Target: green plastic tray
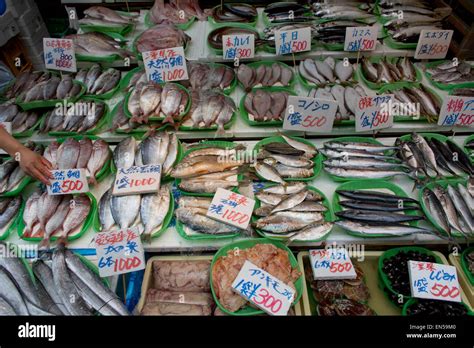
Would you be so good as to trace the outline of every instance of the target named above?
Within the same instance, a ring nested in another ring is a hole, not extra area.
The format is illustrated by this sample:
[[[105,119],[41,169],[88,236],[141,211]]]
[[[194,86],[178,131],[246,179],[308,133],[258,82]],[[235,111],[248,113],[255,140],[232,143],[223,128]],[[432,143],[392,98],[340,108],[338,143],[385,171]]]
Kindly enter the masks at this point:
[[[85,32],[93,32],[110,33],[114,33],[118,34],[122,36],[125,36],[131,32],[133,28],[133,24],[129,24],[117,27],[112,27],[97,25],[88,25],[80,24],[80,29]],[[129,17],[131,15],[127,12],[119,11],[117,11],[120,15]]]
[[[439,256],[429,250],[425,248],[414,246],[408,247],[402,247],[386,250],[380,257],[378,263],[378,269],[379,279],[381,287],[385,289],[387,293],[393,296],[398,298],[399,296],[403,296],[403,304],[413,297],[409,296],[406,296],[398,293],[392,288],[391,283],[387,276],[383,271],[383,266],[384,260],[390,258],[403,251],[417,251],[424,254],[428,255],[432,255],[435,259],[435,263],[443,263]],[[400,303],[392,301],[392,298],[389,295],[388,298],[397,306],[401,307]]]
[[[466,82],[454,84],[445,84],[438,82],[434,81],[431,74],[425,70],[425,75],[432,85],[442,90],[451,91],[454,89],[459,88],[474,88],[474,82]],[[425,69],[427,69],[435,67],[443,63],[447,62],[447,60],[443,60],[439,61],[432,62],[425,64]]]
[[[201,128],[192,127],[188,126],[179,126],[179,130],[181,131],[198,132],[208,131],[217,130],[218,126],[214,124],[209,127]],[[229,130],[235,123],[237,116],[238,111],[236,110],[235,110],[230,120],[224,126],[224,130]]]
[[[363,180],[352,181],[344,183],[337,187],[334,193],[333,200],[333,209],[335,214],[344,210],[344,208],[340,205],[341,197],[337,192],[337,190],[367,190],[386,189],[390,191],[394,194],[398,196],[405,197],[409,197],[403,189],[396,185],[390,182],[384,180],[368,179],[361,179]],[[368,238],[393,237],[393,235],[381,233],[368,236],[368,235],[359,233],[355,231],[344,231],[348,234],[357,237]],[[410,210],[405,212],[406,215],[415,216],[421,216],[415,212],[417,210]],[[418,221],[414,221],[409,223],[409,225],[414,226],[418,226]]]
[[[290,69],[293,73],[293,75],[289,83],[289,85],[285,86],[274,86],[277,87],[288,88],[292,90],[294,89],[296,82],[296,77],[295,79],[296,74],[293,68],[286,64],[282,62],[276,61],[256,61],[258,62],[254,62],[246,64],[248,67],[255,69],[262,65],[267,66],[271,66],[275,63],[276,63],[283,67]],[[244,89],[243,85],[239,80],[238,82],[239,86],[243,89]],[[259,88],[263,88],[261,87],[252,87],[252,89]],[[268,88],[274,88],[272,87],[265,87]],[[236,80],[238,80],[237,77],[236,75]]]
[[[108,100],[112,98],[120,89],[121,85],[121,81],[120,79],[116,86],[109,91],[103,94],[85,94],[84,97],[94,98],[102,100]]]
[[[239,108],[240,110],[240,114],[243,120],[250,126],[271,126],[280,127],[283,125],[283,121],[284,115],[282,115],[282,120],[262,121],[264,122],[254,121],[250,120],[248,112],[245,107],[245,99],[248,93],[246,93],[242,98],[240,102]],[[286,92],[292,96],[298,95],[292,90],[288,88],[280,87],[263,87],[257,88],[252,90],[252,92],[259,90],[264,90],[270,92],[278,92],[276,91]]]
[[[184,31],[188,30],[196,20],[196,18],[194,15],[192,18],[185,23],[174,24],[176,27]],[[149,28],[155,26],[155,23],[153,23],[150,17],[150,11],[148,11],[145,16],[144,21],[146,27]]]
[[[246,29],[255,33],[255,51],[257,51],[262,45],[258,43],[258,41],[260,37],[259,33],[256,28],[251,25],[244,23],[230,23],[223,26],[227,27],[238,28]],[[216,55],[222,57],[223,55],[223,50],[221,49],[217,49],[213,47],[209,44],[209,35],[211,32],[219,27],[215,28],[213,28],[206,38],[206,42],[209,49]]]
[[[215,293],[213,285],[213,276],[212,272],[215,262],[221,257],[226,256],[229,250],[236,250],[240,249],[244,250],[252,247],[258,244],[272,244],[288,253],[289,260],[292,267],[298,269],[301,274],[302,270],[299,267],[297,260],[290,249],[282,243],[276,241],[263,238],[251,239],[235,242],[227,245],[218,250],[213,259],[211,265],[210,280],[211,290],[214,300],[220,309],[226,314],[236,316],[249,316],[260,315],[264,313],[262,310],[254,308],[248,305],[236,312],[231,312],[225,309],[221,304]],[[294,302],[293,300],[293,305],[297,303],[300,299],[303,291],[303,279],[304,275],[302,274],[295,282],[296,294]]]
[[[338,83],[332,82],[317,84],[310,82],[300,74],[299,69],[300,68],[296,69],[297,71],[297,75],[300,82],[306,90],[310,90],[314,88],[316,88],[328,86],[332,86],[338,84],[342,86],[352,86],[356,84],[357,84],[358,80],[357,73],[357,69],[353,66],[353,71],[352,78],[348,81]],[[336,59],[336,64],[340,61],[342,61],[340,59]],[[319,59],[317,60],[324,61],[324,59],[323,59]],[[302,64],[302,62],[299,63]],[[336,78],[337,80],[337,75]]]
[[[245,24],[249,26],[256,27],[258,20],[258,13],[257,16],[255,20],[250,22],[240,23],[242,22],[220,22],[216,21],[212,15],[208,16],[208,22],[211,26],[212,29],[216,29],[222,27],[227,26],[230,24]],[[214,9],[218,7],[220,7],[220,5],[217,5],[219,6],[215,6],[212,10],[212,13],[214,13]]]
[[[315,179],[321,172],[323,159],[323,155],[318,151],[316,157],[312,159],[314,163],[313,168],[314,173],[311,177],[305,178],[285,178],[284,180],[289,182],[294,181],[311,181]],[[258,142],[255,146],[254,151],[258,153],[263,146],[272,143],[287,143],[282,136],[274,136],[272,137],[266,138]],[[313,143],[303,138],[296,137],[292,136],[289,136],[290,138],[301,142],[313,147],[316,151],[316,148]],[[265,179],[257,173],[257,175],[260,179],[265,180]]]
[[[410,298],[405,304],[402,309],[402,316],[408,316],[408,314],[407,312],[409,308],[410,307],[415,304],[419,301],[417,298]],[[461,302],[461,304],[465,307],[467,311],[467,315],[473,315],[473,313],[470,309],[464,302]]]
[[[469,268],[466,259],[466,257],[469,253],[474,251],[474,247],[470,247],[468,248],[462,252],[461,257],[461,266],[464,272],[469,280],[470,284],[474,286],[474,275],[473,273],[469,271]]]
[[[125,76],[121,79],[120,84],[120,89],[121,91],[126,90],[127,87],[134,75],[138,73],[144,73],[145,71],[142,65],[137,67],[127,72]]]

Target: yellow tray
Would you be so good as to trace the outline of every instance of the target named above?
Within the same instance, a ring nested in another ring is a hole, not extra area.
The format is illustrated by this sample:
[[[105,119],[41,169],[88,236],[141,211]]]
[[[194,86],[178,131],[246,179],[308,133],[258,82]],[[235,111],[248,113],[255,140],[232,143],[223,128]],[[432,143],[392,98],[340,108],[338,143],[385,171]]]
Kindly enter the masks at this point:
[[[461,286],[462,290],[466,296],[467,301],[466,304],[471,307],[471,310],[474,306],[474,286],[471,285],[460,263],[460,256],[455,256],[452,252],[449,256],[449,260],[450,264],[456,267],[459,281]]]

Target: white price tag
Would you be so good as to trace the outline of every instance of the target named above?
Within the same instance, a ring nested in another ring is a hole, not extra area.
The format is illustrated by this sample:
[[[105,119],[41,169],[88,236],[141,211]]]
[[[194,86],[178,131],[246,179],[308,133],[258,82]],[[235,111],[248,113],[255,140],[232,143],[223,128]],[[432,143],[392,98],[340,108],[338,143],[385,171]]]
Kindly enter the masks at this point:
[[[412,296],[418,298],[457,302],[461,302],[461,293],[456,268],[452,266],[441,264],[417,261],[410,261],[408,262],[411,291]]]
[[[438,121],[438,125],[443,126],[447,126],[451,127],[455,126],[474,127],[474,97],[449,96],[448,94],[444,99],[440,114]]]
[[[307,51],[311,51],[311,40],[312,38],[310,26],[305,28],[290,30],[279,30],[275,31],[275,37],[276,55],[282,55],[301,52]]]
[[[214,196],[211,204],[206,215],[211,218],[242,229],[246,229],[250,221],[255,203],[255,200],[231,191],[219,188]]]
[[[254,304],[267,313],[271,315],[277,315],[282,316],[287,315],[289,309],[295,297],[295,290],[291,288],[280,280],[274,277],[249,261],[246,261],[232,285],[233,290],[238,294]]]
[[[342,279],[355,279],[357,276],[354,267],[347,251],[345,248],[327,248],[329,249],[311,250],[309,251],[312,270],[315,279],[329,280]]]
[[[89,187],[86,175],[85,169],[67,169],[65,170],[52,170],[51,172],[54,178],[50,181],[51,185],[47,186],[47,190],[49,195],[58,195],[75,194],[89,192]]]
[[[223,45],[223,59],[228,60],[241,59],[254,58],[255,52],[255,34],[236,34],[234,35],[223,35],[222,39]]]
[[[152,51],[144,52],[142,54],[147,77],[149,81],[160,83],[171,81],[189,80],[186,60],[183,47],[173,47],[175,48],[170,48]]]
[[[375,50],[377,43],[377,37],[378,31],[376,26],[369,26],[365,27],[346,27],[346,34],[345,38],[344,51],[348,51],[352,52],[357,51],[370,51]]]
[[[289,96],[284,120],[283,129],[288,130],[297,130],[311,132],[331,132],[334,122],[337,109],[337,103],[333,101],[303,97],[293,96]]]
[[[416,48],[415,55],[415,59],[444,59],[446,56],[450,46],[451,41],[453,34],[453,30],[422,30],[420,34],[419,40]]]
[[[76,60],[73,40],[67,39],[43,38],[44,57],[45,65],[46,69],[58,70],[72,72],[77,72]]]
[[[117,172],[112,195],[116,196],[120,196],[134,194],[142,194],[158,192],[160,188],[161,172],[161,165],[147,165],[145,166],[135,166],[128,168],[119,168]]]
[[[393,119],[392,106],[393,95],[378,95],[378,96],[369,97],[371,96],[361,97],[356,107],[355,123],[356,127],[356,132],[363,132],[372,131],[380,129],[391,128],[393,125]]]

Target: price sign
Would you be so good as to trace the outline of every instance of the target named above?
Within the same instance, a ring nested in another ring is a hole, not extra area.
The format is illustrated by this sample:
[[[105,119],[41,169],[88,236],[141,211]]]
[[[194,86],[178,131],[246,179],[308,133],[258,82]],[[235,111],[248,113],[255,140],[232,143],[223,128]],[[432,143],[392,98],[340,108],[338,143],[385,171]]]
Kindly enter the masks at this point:
[[[345,38],[344,51],[348,51],[352,52],[357,51],[368,51],[375,50],[377,42],[377,37],[378,31],[376,26],[372,27],[368,26],[366,27],[346,27],[346,34]]]
[[[368,96],[360,98],[356,108],[355,122],[356,126],[356,132],[364,132],[393,127],[393,113],[391,112],[392,106],[393,95],[379,95],[372,97]]]
[[[73,40],[69,39],[65,39],[43,38],[44,57],[46,69],[58,70],[72,72],[77,72],[75,52],[74,48],[74,44]]]
[[[327,248],[329,249],[313,250],[309,250],[314,279],[355,279],[357,276],[354,267],[347,251],[345,248]]]
[[[448,301],[457,302],[461,302],[460,288],[456,268],[452,266],[427,262],[413,261],[409,261],[409,274],[412,296],[418,298]]]
[[[183,47],[176,47],[146,52],[142,53],[142,54],[148,80],[158,83],[161,83],[169,81],[179,81],[189,79],[188,74],[186,61]]]
[[[127,273],[144,269],[146,264],[145,261],[143,245],[141,244],[140,234],[136,228],[123,230],[98,233],[95,236],[95,242],[96,252],[98,259],[98,266],[100,277],[106,277],[114,275]]]
[[[56,195],[75,194],[80,193],[89,192],[88,182],[86,178],[86,174],[85,169],[68,169],[64,170],[55,170],[51,171],[54,178],[51,180],[51,184],[47,188],[49,195]]]
[[[317,99],[305,97],[289,96],[284,120],[283,129],[288,130],[297,130],[311,132],[330,132],[333,126],[336,112],[337,112],[337,103],[333,101]]]
[[[214,219],[222,222],[242,229],[246,229],[250,221],[255,203],[254,200],[231,191],[219,188],[216,192],[207,213],[207,216]]]
[[[251,34],[238,34],[234,35],[223,35],[222,41],[223,43],[223,58],[226,60],[242,59],[249,58],[254,58],[255,50],[255,35]]]
[[[295,297],[295,290],[252,263],[248,261],[246,261],[232,284],[232,288],[234,291],[266,312],[271,315],[278,315],[282,316],[287,315],[289,309]]]
[[[128,168],[119,168],[117,172],[113,190],[113,195],[117,196],[135,194],[141,194],[157,192],[160,188],[161,172],[161,165],[148,165],[144,166],[135,166]]]
[[[438,125],[443,126],[461,126],[474,127],[474,97],[447,96],[444,100],[438,121]]]
[[[444,59],[446,56],[449,49],[451,40],[453,35],[453,30],[422,30],[420,34],[419,40],[416,48],[415,55],[415,59]]]
[[[277,30],[275,33],[275,41],[276,51],[277,55],[282,55],[307,51],[311,51],[311,27],[298,29],[290,30]]]

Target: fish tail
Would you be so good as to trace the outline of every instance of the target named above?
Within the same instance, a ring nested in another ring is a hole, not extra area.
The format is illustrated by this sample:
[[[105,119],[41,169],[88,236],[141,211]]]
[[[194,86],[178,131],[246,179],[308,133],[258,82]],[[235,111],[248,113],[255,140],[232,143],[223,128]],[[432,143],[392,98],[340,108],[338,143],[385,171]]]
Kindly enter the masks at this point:
[[[216,137],[219,136],[221,136],[225,134],[225,132],[226,132],[223,124],[218,124],[218,128],[216,132]]]
[[[168,123],[172,125],[175,125],[175,122],[172,116],[171,115],[167,115],[169,116],[166,116],[164,120],[163,119],[162,124],[164,124]]]
[[[67,244],[67,236],[60,236],[57,241],[58,246],[59,245],[66,246]]]
[[[151,244],[152,240],[152,234],[150,232],[146,231],[146,232],[142,234],[141,239],[142,239],[144,243]]]
[[[91,175],[88,180],[88,183],[93,186],[97,185],[97,183],[98,183],[96,178],[95,175]]]
[[[50,248],[50,241],[49,237],[44,237],[40,243],[38,249],[43,250],[49,250]]]

